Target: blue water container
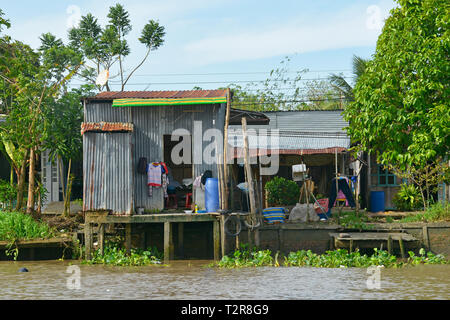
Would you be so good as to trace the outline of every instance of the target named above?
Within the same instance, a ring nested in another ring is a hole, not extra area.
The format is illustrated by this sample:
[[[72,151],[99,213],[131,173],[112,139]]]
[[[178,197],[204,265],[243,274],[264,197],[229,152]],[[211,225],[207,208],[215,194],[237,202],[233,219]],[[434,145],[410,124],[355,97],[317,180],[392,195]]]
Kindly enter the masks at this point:
[[[383,191],[371,191],[371,212],[384,212],[385,210],[385,192]]]
[[[209,212],[216,212],[220,209],[219,200],[219,190],[218,179],[216,178],[208,178],[207,180],[206,178],[205,189],[205,203],[206,211]]]

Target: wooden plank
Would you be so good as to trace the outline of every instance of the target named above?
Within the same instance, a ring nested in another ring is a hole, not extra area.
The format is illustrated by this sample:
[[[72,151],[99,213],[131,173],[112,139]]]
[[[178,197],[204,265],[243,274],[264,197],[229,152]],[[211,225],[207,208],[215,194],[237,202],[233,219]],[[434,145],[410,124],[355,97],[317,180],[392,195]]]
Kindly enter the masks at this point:
[[[86,218],[86,222],[97,223],[159,223],[163,223],[167,221],[174,222],[212,222],[218,214],[211,213],[205,214],[197,214],[174,213],[170,214],[154,214],[144,215],[122,216],[114,216],[112,215],[100,217],[94,217]]]
[[[340,233],[330,233],[330,237],[332,235],[336,237],[340,241],[348,241],[351,239],[360,241],[369,240],[385,240],[387,241],[389,236],[396,241],[401,238],[404,241],[419,241],[415,237],[409,234],[405,233],[391,233],[371,232],[364,232],[360,233],[346,233],[350,237],[339,237]]]
[[[213,222],[213,233],[214,259],[215,261],[219,261],[220,259],[220,249],[221,245],[220,228],[220,222],[217,220]]]

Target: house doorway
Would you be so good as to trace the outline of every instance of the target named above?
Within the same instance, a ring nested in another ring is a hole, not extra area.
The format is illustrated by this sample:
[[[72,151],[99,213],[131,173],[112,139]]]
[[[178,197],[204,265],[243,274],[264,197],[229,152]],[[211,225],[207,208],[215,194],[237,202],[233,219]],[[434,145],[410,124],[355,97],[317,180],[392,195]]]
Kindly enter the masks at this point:
[[[191,135],[178,136],[178,140],[172,141],[172,135],[164,135],[163,139],[164,161],[168,168],[169,172],[168,176],[169,180],[168,191],[168,196],[165,200],[165,209],[191,209],[192,201],[192,185],[193,181],[192,168],[192,139]]]

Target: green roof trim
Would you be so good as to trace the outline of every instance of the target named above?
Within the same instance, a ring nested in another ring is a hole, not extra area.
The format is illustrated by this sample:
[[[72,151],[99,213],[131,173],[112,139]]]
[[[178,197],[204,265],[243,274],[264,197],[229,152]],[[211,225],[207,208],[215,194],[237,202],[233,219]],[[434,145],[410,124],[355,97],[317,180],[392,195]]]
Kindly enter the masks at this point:
[[[149,99],[114,99],[112,106],[115,107],[121,107],[144,106],[153,106],[176,105],[189,105],[204,104],[208,104],[227,103],[227,97],[202,97],[200,98],[169,98],[159,99],[155,98]]]

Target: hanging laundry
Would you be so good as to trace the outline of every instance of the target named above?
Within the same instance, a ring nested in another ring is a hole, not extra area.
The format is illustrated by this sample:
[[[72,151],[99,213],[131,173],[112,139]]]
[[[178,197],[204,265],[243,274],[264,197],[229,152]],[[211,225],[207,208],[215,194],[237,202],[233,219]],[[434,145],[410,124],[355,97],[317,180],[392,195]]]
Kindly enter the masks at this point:
[[[162,174],[162,166],[158,163],[153,162],[147,165],[147,183],[149,195],[149,197],[152,197],[153,192],[152,188],[155,187],[161,187],[162,185],[162,180],[161,182]]]

